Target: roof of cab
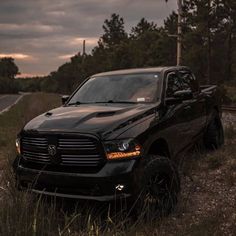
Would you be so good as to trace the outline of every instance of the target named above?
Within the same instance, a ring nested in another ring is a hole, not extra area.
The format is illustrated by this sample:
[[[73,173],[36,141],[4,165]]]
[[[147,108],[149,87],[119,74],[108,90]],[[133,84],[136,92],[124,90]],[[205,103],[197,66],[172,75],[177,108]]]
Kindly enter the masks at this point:
[[[178,69],[176,70],[183,69],[187,69],[187,67],[179,66],[174,66],[170,67],[158,67],[142,68],[128,69],[118,70],[106,72],[104,72],[93,75],[93,77],[107,76],[118,75],[131,74],[148,73],[159,73],[163,71],[174,69]]]

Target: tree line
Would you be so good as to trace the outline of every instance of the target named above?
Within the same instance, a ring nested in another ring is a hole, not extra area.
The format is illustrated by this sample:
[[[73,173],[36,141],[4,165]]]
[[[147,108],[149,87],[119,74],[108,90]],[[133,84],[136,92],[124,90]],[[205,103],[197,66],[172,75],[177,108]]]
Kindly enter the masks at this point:
[[[143,18],[132,28],[130,32],[125,32],[125,22],[123,18],[117,14],[112,14],[110,18],[105,20],[102,27],[104,32],[90,54],[83,54],[79,53],[72,57],[69,62],[62,65],[48,76],[42,79],[32,81],[28,80],[28,87],[24,86],[27,91],[33,85],[35,89],[54,92],[69,93],[73,91],[84,79],[93,74],[100,72],[119,69],[143,67],[163,66],[169,66],[176,65],[176,58],[177,44],[176,40],[178,19],[177,13],[173,12],[164,21],[164,26],[160,26]],[[236,44],[235,40],[236,32],[236,0],[184,0],[182,12],[183,15],[182,28],[183,53],[182,64],[191,67],[201,82],[206,84],[211,83],[220,84],[230,81],[234,81],[236,70]]]
[[[100,38],[97,46],[93,49],[91,54],[87,55],[76,54],[70,61],[59,67],[57,71],[50,74],[48,78],[52,81],[57,81],[58,90],[62,92],[67,92],[72,90],[87,77],[95,73],[104,71],[127,68],[162,66],[169,66],[176,65],[176,58],[177,44],[176,39],[178,19],[176,12],[173,12],[164,22],[164,26],[158,27],[154,22],[150,22],[143,18],[133,27],[129,33],[125,31],[125,23],[123,18],[116,14],[112,14],[111,18],[104,21],[103,29],[104,33]],[[182,38],[183,44],[183,53],[182,64],[191,67],[201,82],[206,84],[210,83],[221,84],[225,82],[234,80],[236,72],[236,43],[235,39],[236,33],[236,1],[232,0],[184,0],[182,12],[183,16],[182,26],[183,32]]]

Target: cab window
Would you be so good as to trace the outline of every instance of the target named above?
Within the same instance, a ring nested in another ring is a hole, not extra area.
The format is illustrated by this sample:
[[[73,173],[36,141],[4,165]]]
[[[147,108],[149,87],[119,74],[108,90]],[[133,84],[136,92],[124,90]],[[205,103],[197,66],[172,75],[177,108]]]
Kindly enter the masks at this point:
[[[179,74],[180,79],[182,83],[183,89],[184,90],[189,90],[189,89],[194,93],[198,92],[199,90],[199,86],[197,81],[195,77],[191,72],[187,71],[180,71]]]
[[[183,87],[181,81],[179,77],[176,73],[172,72],[173,73],[168,74],[167,78],[167,82],[166,97],[170,98],[171,96],[172,98],[175,92],[183,90]]]

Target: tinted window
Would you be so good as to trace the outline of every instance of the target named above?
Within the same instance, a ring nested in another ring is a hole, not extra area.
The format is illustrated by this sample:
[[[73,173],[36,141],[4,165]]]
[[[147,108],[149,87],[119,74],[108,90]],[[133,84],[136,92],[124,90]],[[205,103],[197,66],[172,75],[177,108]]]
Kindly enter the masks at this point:
[[[199,91],[199,87],[198,83],[196,79],[190,72],[186,71],[182,71],[178,73],[180,74],[179,75],[183,85],[183,89],[186,90],[190,89],[191,91],[195,92]]]
[[[182,84],[180,79],[177,75],[176,73],[170,73],[167,77],[167,84],[166,97],[173,97],[173,94],[177,91],[183,90]]]
[[[69,104],[72,104],[77,102],[86,103],[96,103],[117,102],[121,101],[126,102],[153,102],[159,97],[160,85],[160,79],[159,73],[151,74],[139,74],[123,75],[107,76],[97,77],[93,77],[86,82],[75,94],[70,101]]]

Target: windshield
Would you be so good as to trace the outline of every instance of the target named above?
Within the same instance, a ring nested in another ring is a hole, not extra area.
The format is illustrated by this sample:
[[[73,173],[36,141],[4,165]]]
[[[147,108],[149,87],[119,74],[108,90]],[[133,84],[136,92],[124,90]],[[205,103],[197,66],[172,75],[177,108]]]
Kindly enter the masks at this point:
[[[143,74],[121,75],[107,76],[97,77],[93,77],[83,84],[70,100],[68,105],[84,103],[137,103],[141,102],[144,103],[155,102],[159,96],[158,92],[160,91],[160,84],[159,73]]]

